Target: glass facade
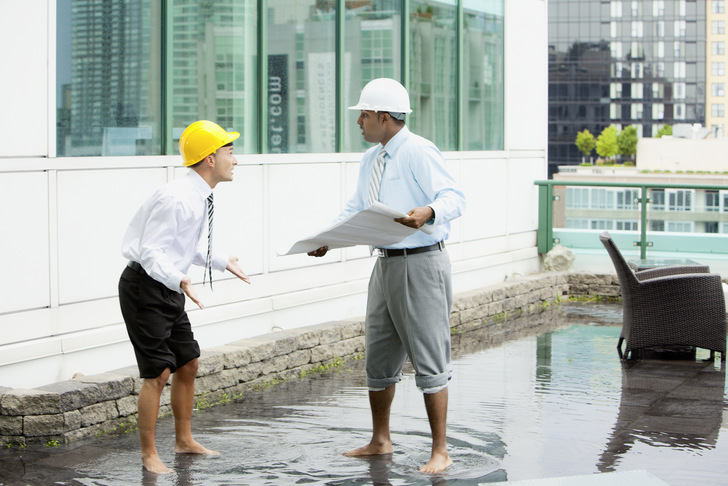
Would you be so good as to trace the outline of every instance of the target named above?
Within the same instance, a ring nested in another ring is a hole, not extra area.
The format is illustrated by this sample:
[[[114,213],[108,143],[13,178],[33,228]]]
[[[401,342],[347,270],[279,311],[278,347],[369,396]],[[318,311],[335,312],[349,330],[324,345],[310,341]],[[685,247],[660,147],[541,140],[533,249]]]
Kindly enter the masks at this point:
[[[162,17],[161,3],[153,0],[122,1],[74,0],[58,0],[57,5],[57,152],[58,156],[121,155],[149,155],[162,153],[162,86],[159,82],[162,74],[162,39],[159,33]]]
[[[256,32],[257,8],[255,2],[242,2],[234,0],[213,1],[187,0],[176,0],[171,3],[171,94],[170,106],[172,148],[176,149],[181,133],[190,122],[199,119],[213,120],[226,129],[240,132],[243,140],[256,140],[258,133],[258,106],[254,98],[245,94],[258,91],[257,64],[257,41]],[[245,143],[235,149],[241,153],[254,149],[255,144]]]
[[[678,123],[705,123],[706,57],[706,2],[691,0],[613,1],[603,0],[549,0],[549,173],[553,173],[555,166],[581,163],[582,155],[575,145],[576,134],[586,128],[596,136],[610,124],[620,129],[631,125],[637,128],[638,136],[654,136],[662,125]],[[725,69],[713,64],[712,70]]]
[[[57,5],[57,156],[140,155],[177,154],[177,141],[184,127],[196,119],[210,119],[242,134],[235,150],[241,153],[330,153],[340,151],[359,151],[367,147],[355,122],[359,114],[345,108],[356,104],[361,88],[374,77],[389,77],[400,80],[409,90],[413,111],[406,121],[413,131],[434,141],[442,150],[502,150],[504,138],[503,0],[413,0],[406,2],[391,0],[350,1],[336,0],[58,0]]]

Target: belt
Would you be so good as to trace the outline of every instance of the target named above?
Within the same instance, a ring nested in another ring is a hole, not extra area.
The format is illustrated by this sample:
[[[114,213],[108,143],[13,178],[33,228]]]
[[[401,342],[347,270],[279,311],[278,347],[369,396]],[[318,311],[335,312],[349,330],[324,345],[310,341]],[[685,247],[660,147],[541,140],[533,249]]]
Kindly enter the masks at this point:
[[[137,272],[139,272],[142,270],[142,266],[138,263],[133,261],[128,261],[127,266],[133,270]]]
[[[428,246],[406,249],[388,249],[378,248],[380,257],[389,257],[404,256],[408,255],[441,250],[445,247],[444,242],[441,241],[432,245]]]

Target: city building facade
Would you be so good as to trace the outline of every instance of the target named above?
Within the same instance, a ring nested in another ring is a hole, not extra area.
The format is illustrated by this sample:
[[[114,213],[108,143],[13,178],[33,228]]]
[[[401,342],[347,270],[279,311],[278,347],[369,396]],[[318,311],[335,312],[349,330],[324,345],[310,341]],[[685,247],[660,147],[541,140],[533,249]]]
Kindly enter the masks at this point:
[[[708,0],[550,0],[549,6],[549,173],[557,172],[557,165],[576,164],[582,162],[582,155],[575,145],[576,134],[587,128],[596,138],[604,128],[613,125],[619,130],[631,126],[636,127],[638,137],[653,137],[663,125],[678,123],[697,123],[711,127],[720,125],[718,117],[707,120],[706,105],[712,110],[713,102],[707,92],[708,74],[714,66],[717,77],[724,57],[723,40],[713,40],[708,19],[710,12],[724,2]],[[715,20],[716,32],[720,31],[719,20]],[[721,86],[716,78],[716,94]]]

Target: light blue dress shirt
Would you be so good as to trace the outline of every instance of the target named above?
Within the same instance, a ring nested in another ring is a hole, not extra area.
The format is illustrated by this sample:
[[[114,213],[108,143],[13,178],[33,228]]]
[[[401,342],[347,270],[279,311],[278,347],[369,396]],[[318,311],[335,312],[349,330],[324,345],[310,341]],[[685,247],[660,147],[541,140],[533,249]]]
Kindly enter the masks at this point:
[[[444,157],[433,143],[413,133],[405,126],[393,137],[387,143],[385,147],[387,154],[379,196],[381,203],[405,214],[417,207],[431,206],[435,213],[435,218],[427,223],[434,225],[433,233],[429,234],[419,231],[400,242],[386,248],[395,249],[428,246],[447,239],[450,231],[450,221],[462,215],[465,208],[465,197],[446,167]],[[375,161],[382,146],[378,144],[366,151],[361,162],[356,191],[335,221],[339,221],[368,207],[368,194],[370,181]]]

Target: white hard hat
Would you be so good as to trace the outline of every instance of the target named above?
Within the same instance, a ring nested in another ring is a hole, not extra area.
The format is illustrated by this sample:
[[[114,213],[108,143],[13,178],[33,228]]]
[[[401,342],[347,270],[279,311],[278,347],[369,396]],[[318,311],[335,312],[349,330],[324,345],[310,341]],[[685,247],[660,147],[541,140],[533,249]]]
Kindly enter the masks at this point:
[[[364,110],[380,112],[389,112],[399,114],[407,114],[412,112],[408,93],[402,84],[393,79],[387,78],[379,78],[371,81],[365,85],[361,92],[358,104],[347,108],[351,110]]]

